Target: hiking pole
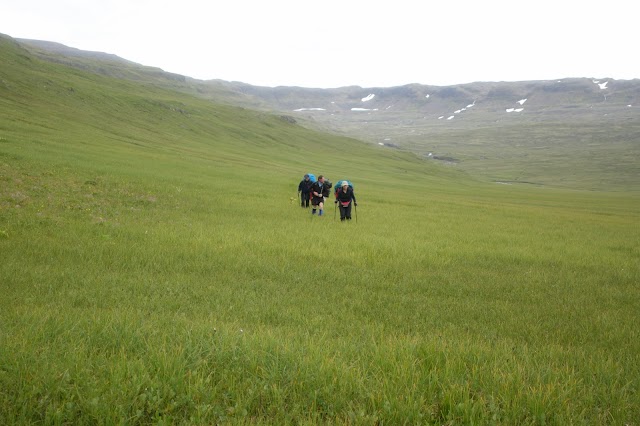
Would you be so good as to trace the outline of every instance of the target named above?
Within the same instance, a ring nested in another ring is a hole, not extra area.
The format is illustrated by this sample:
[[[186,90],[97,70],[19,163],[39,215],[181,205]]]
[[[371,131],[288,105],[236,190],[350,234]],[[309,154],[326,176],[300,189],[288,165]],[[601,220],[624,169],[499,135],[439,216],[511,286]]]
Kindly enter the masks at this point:
[[[337,203],[334,202],[334,222],[336,218],[336,213]]]
[[[357,205],[358,204],[354,203],[355,214],[356,222],[356,224],[358,220],[357,209]]]

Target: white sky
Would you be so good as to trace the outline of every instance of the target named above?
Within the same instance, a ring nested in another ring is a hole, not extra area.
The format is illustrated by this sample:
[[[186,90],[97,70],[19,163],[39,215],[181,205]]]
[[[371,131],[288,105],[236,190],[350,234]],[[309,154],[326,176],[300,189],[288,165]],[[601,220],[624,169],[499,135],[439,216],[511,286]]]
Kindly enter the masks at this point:
[[[400,0],[386,1],[364,0],[209,0],[3,0],[0,6],[0,32],[15,38],[30,38],[57,42],[80,49],[112,53],[132,61],[200,79],[221,79],[265,86],[281,85],[324,88],[358,85],[364,87],[388,87],[414,83],[442,86],[480,81],[550,80],[573,77],[629,79],[640,78],[640,57],[637,53],[638,26],[631,0],[611,0],[598,4],[575,0],[464,0],[452,1]]]

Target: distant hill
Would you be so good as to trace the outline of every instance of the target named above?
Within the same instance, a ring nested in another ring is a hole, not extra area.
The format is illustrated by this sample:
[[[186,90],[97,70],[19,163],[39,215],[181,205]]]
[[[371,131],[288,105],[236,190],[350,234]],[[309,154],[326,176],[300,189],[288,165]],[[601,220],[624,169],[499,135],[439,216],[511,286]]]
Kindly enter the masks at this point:
[[[381,147],[411,151],[427,159],[441,160],[448,165],[453,165],[481,178],[501,182],[525,182],[534,184],[609,190],[639,186],[640,174],[640,79],[628,80],[570,78],[551,81],[481,82],[450,86],[409,85],[383,88],[365,88],[354,86],[331,89],[291,87],[259,87],[240,82],[217,80],[204,81],[165,72],[158,68],[142,66],[110,54],[82,51],[55,43],[20,39],[19,43],[41,58],[108,76],[149,82],[220,103],[279,113],[305,126],[358,138]]]
[[[74,67],[80,69],[104,75],[135,80],[165,80],[177,82],[186,82],[186,77],[181,75],[167,72],[155,67],[147,67],[122,58],[114,54],[81,50],[58,43],[47,41],[23,39],[16,39],[20,44],[41,59]]]
[[[64,45],[59,43],[48,41],[24,39],[17,38],[16,40],[20,43],[40,50],[63,56],[68,56],[73,57],[115,62],[132,65],[138,65],[133,62],[117,56],[117,55],[100,52],[88,51],[82,50]]]
[[[640,80],[625,80],[574,78],[551,81],[504,82],[483,82],[443,87],[414,84],[399,87],[379,88],[348,87],[333,89],[314,89],[294,87],[258,87],[245,84],[214,81],[205,83],[211,92],[224,89],[238,94],[238,101],[249,107],[269,108],[287,114],[308,126],[359,138],[384,148],[408,150],[426,158],[452,165],[483,179],[505,183],[521,183],[581,188],[615,190],[626,188],[639,188],[640,176]]]

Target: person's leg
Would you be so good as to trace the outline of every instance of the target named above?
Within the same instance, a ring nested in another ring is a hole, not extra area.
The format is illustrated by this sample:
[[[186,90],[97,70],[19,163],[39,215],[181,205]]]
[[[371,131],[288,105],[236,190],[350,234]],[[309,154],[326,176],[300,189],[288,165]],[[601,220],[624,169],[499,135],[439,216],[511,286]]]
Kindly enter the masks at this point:
[[[301,201],[301,207],[305,207],[305,198],[306,194],[302,192],[300,193]]]
[[[345,207],[345,212],[346,218],[347,220],[351,220],[351,215],[352,203],[349,203],[349,205]]]
[[[345,220],[346,216],[346,208],[340,204],[339,206],[340,212],[340,220],[343,221]]]
[[[309,208],[310,198],[310,194],[307,193],[305,196],[305,207],[308,208]]]
[[[323,210],[324,204],[325,203],[321,202],[319,204],[319,216],[322,216],[323,214]]]

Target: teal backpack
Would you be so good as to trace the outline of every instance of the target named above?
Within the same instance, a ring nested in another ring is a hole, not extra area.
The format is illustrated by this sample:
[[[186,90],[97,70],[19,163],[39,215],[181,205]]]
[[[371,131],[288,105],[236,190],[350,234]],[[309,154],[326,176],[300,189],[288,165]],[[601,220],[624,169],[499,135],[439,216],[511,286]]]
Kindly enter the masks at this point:
[[[348,186],[353,190],[353,184],[348,180],[339,180],[334,187],[334,194],[336,194],[341,188],[344,182],[347,182]]]

